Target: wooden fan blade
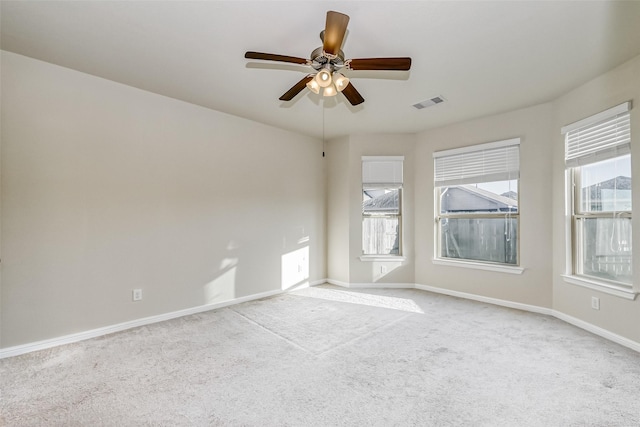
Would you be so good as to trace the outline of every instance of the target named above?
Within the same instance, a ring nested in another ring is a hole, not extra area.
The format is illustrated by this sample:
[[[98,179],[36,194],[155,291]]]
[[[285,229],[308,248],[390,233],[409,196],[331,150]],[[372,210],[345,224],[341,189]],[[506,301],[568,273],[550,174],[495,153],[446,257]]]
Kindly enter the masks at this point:
[[[403,71],[409,70],[411,66],[411,58],[407,57],[400,57],[396,58],[373,58],[351,59],[349,63],[349,68],[353,70],[380,70]]]
[[[306,76],[302,79],[278,99],[285,101],[289,101],[291,100],[306,87],[306,85],[314,76]]]
[[[351,83],[350,83],[343,89],[342,93],[353,106],[358,105],[364,102],[364,99]]]
[[[337,55],[339,52],[343,42],[349,20],[349,16],[335,11],[327,11],[326,24],[324,32],[323,51],[332,55]]]
[[[266,53],[259,52],[247,51],[244,57],[248,59],[266,60],[283,62],[301,64],[307,64],[309,60],[302,58],[282,55]]]

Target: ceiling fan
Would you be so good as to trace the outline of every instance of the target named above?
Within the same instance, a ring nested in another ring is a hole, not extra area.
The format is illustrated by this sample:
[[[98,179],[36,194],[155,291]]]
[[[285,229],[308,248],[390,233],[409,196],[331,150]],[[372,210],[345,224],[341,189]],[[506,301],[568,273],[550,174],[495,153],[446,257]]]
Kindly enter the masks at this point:
[[[325,29],[319,34],[324,46],[316,48],[310,55],[310,59],[274,54],[250,51],[245,53],[245,58],[251,59],[275,61],[306,65],[312,67],[315,72],[307,75],[279,98],[283,101],[290,101],[306,87],[317,95],[322,88],[324,96],[335,96],[340,91],[353,106],[363,103],[364,99],[349,80],[340,72],[343,68],[351,70],[377,70],[408,71],[411,66],[411,57],[345,59],[344,53],[341,49],[349,20],[349,16],[335,11],[327,11]]]

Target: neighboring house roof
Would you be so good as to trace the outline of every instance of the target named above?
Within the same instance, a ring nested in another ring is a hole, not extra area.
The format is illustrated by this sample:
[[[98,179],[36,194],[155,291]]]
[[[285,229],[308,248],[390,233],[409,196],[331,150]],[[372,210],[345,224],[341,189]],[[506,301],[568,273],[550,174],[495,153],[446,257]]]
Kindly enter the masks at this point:
[[[487,201],[491,203],[491,207],[486,210],[498,210],[502,211],[509,210],[516,210],[518,206],[517,193],[511,191],[500,195],[476,187],[471,185],[461,185],[457,186],[449,186],[445,192],[458,189]],[[399,204],[399,192],[393,191],[363,201],[363,212],[397,212]],[[458,209],[462,211],[469,209]],[[475,210],[483,210],[481,209],[472,209]],[[506,194],[514,196],[510,197]]]
[[[472,185],[460,185],[458,186],[452,186],[448,187],[449,189],[454,188],[458,188],[486,199],[500,203],[509,206],[518,206],[518,200],[504,195],[499,195],[495,193],[485,190],[476,187]],[[509,192],[516,195],[517,198],[517,193],[513,192]]]
[[[462,185],[458,187],[465,189],[465,190],[478,195],[481,197],[504,204],[504,205],[517,207],[518,203],[517,199],[513,199],[502,195],[498,195],[492,192],[478,188],[474,186],[468,185]]]
[[[599,183],[601,189],[624,189],[631,190],[631,177],[622,176],[618,176],[618,177],[607,180]]]
[[[631,177],[619,176],[582,188],[582,193],[583,201],[587,203],[588,208],[592,211],[606,211],[631,210]]]
[[[445,210],[449,212],[494,211],[513,211],[517,210],[518,204],[518,200],[475,187],[471,185],[460,185],[456,186],[449,186],[443,194],[449,193],[454,198],[447,200]],[[456,197],[456,193],[460,191],[477,198],[481,199],[485,202],[483,206],[460,197]]]
[[[399,205],[399,191],[392,191],[367,200],[363,201],[363,211],[368,212],[397,212]]]
[[[599,190],[606,189],[631,190],[632,186],[631,182],[631,177],[619,176],[592,185],[588,187],[583,188],[583,192],[584,191],[588,190],[592,198],[597,197]]]
[[[501,194],[501,196],[506,197],[511,199],[516,200],[516,205],[517,203],[518,197],[518,193],[513,191],[508,191],[506,192]]]

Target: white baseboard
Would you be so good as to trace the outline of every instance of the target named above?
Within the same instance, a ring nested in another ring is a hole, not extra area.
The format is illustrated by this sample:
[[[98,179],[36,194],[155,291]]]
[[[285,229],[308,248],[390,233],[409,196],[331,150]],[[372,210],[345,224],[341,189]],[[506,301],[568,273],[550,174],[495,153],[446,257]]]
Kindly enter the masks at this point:
[[[180,317],[212,310],[276,295],[311,286],[315,286],[327,283],[327,279],[323,279],[315,281],[301,283],[285,290],[275,290],[232,299],[217,303],[203,305],[190,308],[134,320],[99,328],[54,338],[0,349],[0,359],[6,358],[77,342],[137,327],[160,322]]]
[[[580,328],[640,353],[640,343],[553,309],[515,302],[466,293],[427,285],[404,283],[350,283],[329,279],[323,279],[314,281],[302,283],[285,290],[274,290],[242,297],[218,303],[204,305],[134,320],[78,333],[16,346],[0,349],[0,359],[16,356],[97,337],[137,327],[212,310],[272,296],[307,287],[317,286],[326,283],[347,288],[376,288],[417,289],[491,304],[541,314],[552,316]]]
[[[640,343],[566,314],[549,308],[499,299],[451,290],[427,285],[402,283],[391,284],[379,283],[349,283],[328,279],[327,283],[340,286],[347,288],[412,288],[486,303],[531,312],[551,316],[580,328],[640,353]]]
[[[348,288],[350,287],[349,283],[336,280],[332,279],[327,279],[326,282],[327,283],[329,284],[343,287]]]
[[[554,311],[553,316],[561,320],[592,333],[640,353],[640,343],[619,335],[612,332],[589,323],[561,312]]]
[[[551,316],[585,330],[606,339],[631,349],[640,353],[640,343],[589,323],[553,309],[503,300],[481,296],[425,285],[416,284],[415,288],[433,292],[492,304],[517,309]]]
[[[426,285],[410,283],[350,283],[339,281],[332,279],[327,279],[326,283],[347,288],[362,289],[368,288],[379,289],[389,288],[400,289],[417,289],[477,301],[527,311],[548,315],[554,314],[552,309],[531,305],[477,295]]]
[[[301,282],[282,290],[278,293],[284,293],[306,288],[316,286],[327,283],[327,279],[321,279],[319,280],[314,281],[308,282],[310,281],[305,281]]]
[[[370,288],[385,289],[393,288],[396,289],[412,289],[416,286],[412,283],[352,283],[344,282],[332,279],[328,279],[324,282],[330,284],[347,288],[358,289]]]
[[[531,312],[547,315],[553,315],[553,310],[549,308],[515,302],[472,294],[426,285],[416,284],[414,288],[432,292],[456,297],[471,300],[477,301],[510,308]]]

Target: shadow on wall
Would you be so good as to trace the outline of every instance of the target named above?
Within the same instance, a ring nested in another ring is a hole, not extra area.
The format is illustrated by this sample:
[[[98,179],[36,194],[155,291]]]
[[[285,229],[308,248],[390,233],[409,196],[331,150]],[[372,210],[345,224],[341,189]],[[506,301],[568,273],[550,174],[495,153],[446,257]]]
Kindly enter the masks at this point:
[[[281,258],[281,290],[286,290],[301,286],[308,284],[309,274],[309,246],[305,246],[285,254]],[[306,237],[306,241],[308,241],[309,237]]]
[[[308,234],[301,237],[291,240],[283,237],[283,248],[290,246],[295,247],[280,255],[279,277],[279,290],[288,290],[308,286],[310,274],[310,250],[309,246],[310,238]],[[234,240],[229,240],[226,249],[226,257],[222,258],[216,269],[215,278],[204,285],[204,303],[209,304],[232,300],[240,296],[237,291],[238,269],[240,261],[240,244]],[[270,272],[276,269],[275,265],[269,265],[266,269]],[[264,280],[270,282],[269,274],[265,271]],[[275,290],[272,286],[270,290]]]
[[[280,289],[284,291],[300,287],[308,286],[310,274],[310,250],[311,238],[305,226],[293,226],[288,228],[282,241],[282,254],[280,258]]]
[[[239,248],[238,242],[231,240],[227,246],[228,257],[222,259],[220,263],[217,277],[204,286],[205,304],[230,300],[236,298],[236,272],[239,258],[233,256]]]
[[[398,261],[376,261],[371,263],[371,276],[374,283],[380,281],[402,265],[402,262]]]

